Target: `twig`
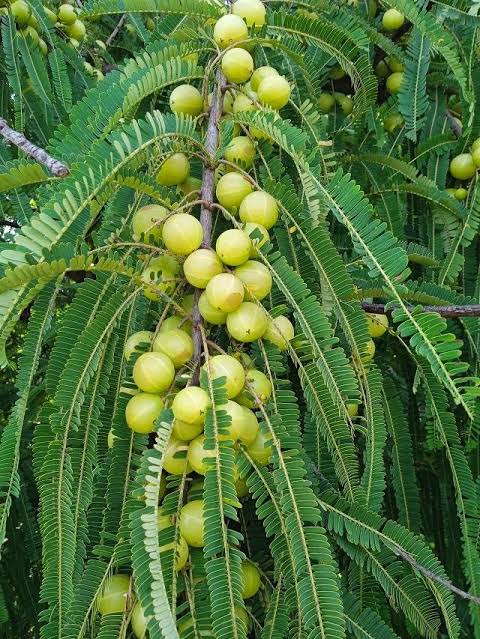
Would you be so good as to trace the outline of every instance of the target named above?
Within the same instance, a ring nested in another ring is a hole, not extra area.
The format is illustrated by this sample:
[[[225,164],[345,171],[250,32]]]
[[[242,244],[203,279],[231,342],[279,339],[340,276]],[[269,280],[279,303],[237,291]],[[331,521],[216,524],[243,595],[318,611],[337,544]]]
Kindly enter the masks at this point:
[[[4,118],[0,118],[0,135],[9,143],[13,144],[40,163],[47,167],[51,173],[57,177],[64,177],[69,174],[69,170],[67,166],[51,156],[43,149],[31,142],[22,134],[11,128]]]
[[[450,127],[452,131],[455,135],[457,137],[461,137],[462,133],[462,124],[457,121],[457,120],[451,113],[447,108],[445,112],[445,113],[449,122]]]
[[[106,41],[106,45],[107,47],[111,45],[113,41],[116,37],[121,29],[126,19],[126,14],[123,14],[119,20],[116,26],[112,32],[109,36]]]
[[[452,318],[459,317],[480,317],[480,304],[472,304],[470,305],[459,305],[437,306],[422,306],[422,310],[425,312],[435,312],[444,317],[448,317]],[[390,314],[394,311],[396,307],[391,307],[386,310],[384,304],[379,304],[363,302],[361,307],[367,312],[385,314]],[[415,307],[409,305],[410,310]]]

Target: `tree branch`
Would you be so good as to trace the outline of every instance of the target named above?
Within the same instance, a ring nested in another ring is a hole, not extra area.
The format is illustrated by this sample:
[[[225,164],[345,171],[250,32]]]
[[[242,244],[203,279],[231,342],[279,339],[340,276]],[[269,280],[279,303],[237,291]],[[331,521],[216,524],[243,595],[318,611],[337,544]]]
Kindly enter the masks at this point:
[[[435,312],[444,317],[450,318],[461,317],[480,317],[480,305],[473,304],[469,305],[427,306],[422,306],[423,312]],[[395,307],[385,310],[385,305],[382,304],[362,302],[362,307],[366,312],[384,314],[391,314]],[[410,310],[415,307],[409,306]]]
[[[119,20],[116,26],[106,41],[106,46],[110,46],[118,34],[122,27],[126,19],[126,14],[123,14]]]
[[[51,173],[57,177],[64,177],[69,174],[69,170],[67,166],[51,156],[43,149],[31,142],[22,134],[11,128],[4,118],[0,118],[0,135],[8,142],[15,145],[38,162],[48,168]]]

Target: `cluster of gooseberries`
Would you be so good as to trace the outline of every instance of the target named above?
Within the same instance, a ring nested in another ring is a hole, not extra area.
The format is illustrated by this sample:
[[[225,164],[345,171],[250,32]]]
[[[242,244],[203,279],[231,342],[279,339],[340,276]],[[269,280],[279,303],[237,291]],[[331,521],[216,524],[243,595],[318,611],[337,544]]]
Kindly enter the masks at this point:
[[[480,165],[480,138],[477,138],[472,144],[470,152],[460,153],[451,160],[449,170],[453,178],[463,181],[467,181],[474,177]],[[465,189],[455,189],[455,193],[451,193],[459,200],[465,199],[467,195]]]
[[[56,13],[47,6],[43,6],[43,10],[49,21],[67,35],[71,44],[77,48],[86,35],[86,28],[84,23],[78,17],[77,9],[71,4],[66,2],[59,6]],[[20,28],[20,33],[26,37],[28,36],[37,44],[44,55],[48,54],[48,46],[44,39],[40,37],[41,26],[32,10],[31,6],[27,0],[9,0],[10,4],[8,9],[16,23]]]

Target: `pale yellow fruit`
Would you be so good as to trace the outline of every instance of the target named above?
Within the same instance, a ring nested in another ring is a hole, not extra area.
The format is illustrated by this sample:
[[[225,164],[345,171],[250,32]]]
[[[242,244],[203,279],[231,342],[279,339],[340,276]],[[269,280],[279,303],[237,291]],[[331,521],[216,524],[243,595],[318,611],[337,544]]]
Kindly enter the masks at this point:
[[[248,454],[251,456],[254,461],[261,465],[266,465],[270,462],[272,455],[273,451],[270,445],[269,446],[270,437],[265,435],[260,429],[255,440],[247,449]]]
[[[203,98],[201,93],[196,87],[186,84],[177,87],[173,90],[170,96],[170,106],[173,112],[186,114],[194,117],[200,114],[203,109]]]
[[[166,247],[175,254],[185,256],[190,254],[194,251],[199,248],[202,243],[204,235],[202,226],[199,221],[192,215],[184,213],[176,213],[168,218],[163,225],[162,236],[163,241]]]
[[[387,330],[389,325],[388,317],[384,314],[372,313],[367,313],[366,315],[369,333],[372,338],[377,338],[383,336]]]
[[[152,347],[153,351],[162,353],[168,357],[176,368],[180,368],[192,358],[194,350],[193,340],[185,331],[178,329],[172,330],[159,332],[153,343]]]
[[[164,207],[159,205],[146,205],[136,211],[133,217],[132,222],[133,240],[140,241],[142,234],[147,241],[150,240],[160,244],[162,237],[162,229],[163,221],[168,214],[168,210]]]
[[[245,372],[239,361],[230,355],[217,355],[212,357],[204,364],[203,369],[206,370],[212,380],[215,380],[224,377],[226,378],[225,384],[228,398],[234,398],[242,389],[245,382]]]
[[[234,43],[248,39],[248,30],[247,25],[243,19],[239,16],[230,14],[226,15],[221,17],[216,23],[214,29],[214,40],[221,49],[224,49]]]
[[[277,221],[279,215],[277,202],[271,195],[263,191],[255,191],[245,197],[240,206],[239,213],[240,219],[244,222],[250,222],[262,225],[267,230],[273,227]]]
[[[189,386],[178,392],[173,401],[171,407],[175,418],[186,423],[198,425],[203,424],[207,410],[210,405],[210,399],[207,392],[196,386]]]
[[[253,187],[249,181],[240,173],[233,171],[221,177],[217,183],[216,194],[218,202],[228,210],[237,209],[246,196],[253,192]]]
[[[265,78],[273,76],[279,76],[278,72],[273,67],[267,66],[261,66],[255,70],[251,77],[250,82],[252,90],[256,92],[260,84]]]
[[[147,350],[153,338],[154,333],[149,331],[140,331],[133,334],[126,340],[124,348],[124,358],[128,361],[133,353],[137,351],[137,347],[141,345],[143,347],[143,351]]]
[[[235,136],[226,148],[224,157],[228,161],[235,164],[240,162],[249,167],[253,165],[256,153],[254,144],[247,136]]]
[[[215,309],[224,313],[229,313],[237,309],[243,301],[245,292],[242,282],[234,275],[230,273],[222,273],[211,279],[205,290],[206,297],[210,305]]]
[[[259,85],[257,90],[259,99],[264,104],[274,109],[281,109],[288,103],[291,93],[290,83],[282,76],[269,75],[262,80]]]
[[[198,249],[189,255],[185,261],[183,266],[184,274],[188,282],[193,286],[197,288],[205,288],[210,280],[216,275],[220,274],[223,270],[223,266],[221,261],[217,254],[212,249]]]
[[[249,222],[243,225],[244,230],[251,239],[251,244],[250,257],[253,258],[259,256],[260,250],[266,243],[270,241],[270,236],[266,228],[260,224]]]
[[[164,186],[169,186],[180,185],[188,178],[190,170],[190,165],[187,157],[182,153],[174,153],[163,162],[156,176],[156,179],[158,183]]]
[[[223,55],[222,62],[222,70],[227,80],[232,83],[242,83],[247,81],[253,73],[254,63],[252,56],[244,49],[237,47],[229,50]]]
[[[205,291],[200,295],[199,302],[199,310],[200,314],[204,320],[211,324],[216,325],[222,325],[226,323],[227,317],[227,313],[220,311],[214,307],[210,304],[206,295]]]
[[[252,342],[262,337],[267,329],[267,317],[263,308],[256,304],[249,302],[243,302],[238,309],[227,316],[227,329],[230,335],[235,339],[241,342]]]
[[[187,458],[188,446],[188,442],[177,440],[173,437],[171,437],[164,453],[163,466],[166,472],[175,475],[180,475],[186,472],[192,471],[189,467]]]
[[[273,343],[281,350],[285,350],[288,346],[288,342],[292,340],[294,336],[294,326],[286,316],[280,316],[268,322],[267,328],[262,338]]]
[[[260,262],[253,260],[249,260],[234,270],[235,275],[243,284],[250,297],[258,300],[262,300],[270,293],[272,286],[272,277],[267,267]]]
[[[246,262],[250,255],[252,247],[252,243],[248,235],[242,229],[229,229],[221,234],[217,239],[215,248],[218,255],[224,264],[231,266],[238,266]]]
[[[266,10],[264,4],[259,0],[236,0],[232,8],[232,13],[239,16],[245,20],[248,27],[260,27],[265,24],[266,16]]]

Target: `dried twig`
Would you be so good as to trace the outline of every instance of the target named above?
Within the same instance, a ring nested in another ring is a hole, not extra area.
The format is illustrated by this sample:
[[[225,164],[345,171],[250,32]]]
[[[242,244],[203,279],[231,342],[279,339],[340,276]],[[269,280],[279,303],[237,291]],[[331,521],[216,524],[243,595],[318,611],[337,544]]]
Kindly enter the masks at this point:
[[[48,168],[51,173],[57,177],[64,177],[69,174],[69,170],[67,166],[51,156],[43,149],[31,142],[22,134],[11,128],[4,118],[0,118],[0,135],[8,142],[15,145],[38,162]]]
[[[423,312],[435,312],[444,317],[454,318],[457,317],[480,317],[480,305],[474,304],[469,305],[457,305],[435,306],[422,306]],[[385,310],[385,304],[381,304],[362,302],[362,308],[367,312],[385,314],[390,314],[396,307]],[[409,306],[410,310],[414,307]]]
[[[113,41],[116,37],[121,29],[126,19],[126,14],[123,14],[119,20],[116,26],[112,32],[109,36],[106,41],[106,45],[107,47],[111,45]]]

